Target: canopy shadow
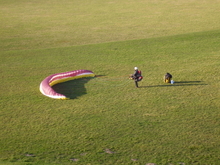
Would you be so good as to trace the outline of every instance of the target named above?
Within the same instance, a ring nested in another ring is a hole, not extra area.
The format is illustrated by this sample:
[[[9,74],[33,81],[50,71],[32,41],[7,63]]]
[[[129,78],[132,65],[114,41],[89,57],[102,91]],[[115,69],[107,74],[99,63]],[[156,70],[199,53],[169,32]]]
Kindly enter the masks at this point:
[[[64,95],[68,98],[71,99],[75,99],[85,94],[87,94],[86,87],[85,89],[85,84],[90,81],[90,80],[96,78],[94,77],[84,77],[86,78],[82,78],[68,81],[62,83],[56,84],[53,86],[52,87],[56,92]]]

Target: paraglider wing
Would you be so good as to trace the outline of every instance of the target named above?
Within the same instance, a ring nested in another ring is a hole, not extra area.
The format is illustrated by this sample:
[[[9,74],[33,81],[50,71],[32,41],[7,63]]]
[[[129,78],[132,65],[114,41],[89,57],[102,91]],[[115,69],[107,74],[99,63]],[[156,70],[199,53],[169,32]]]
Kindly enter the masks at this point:
[[[56,99],[68,99],[65,95],[58,93],[52,89],[52,86],[56,84],[64,82],[75,79],[86,77],[94,77],[95,75],[92,71],[86,70],[75,70],[73,71],[67,72],[55,74],[51,75],[47,77],[41,82],[40,86],[40,90],[43,95]]]

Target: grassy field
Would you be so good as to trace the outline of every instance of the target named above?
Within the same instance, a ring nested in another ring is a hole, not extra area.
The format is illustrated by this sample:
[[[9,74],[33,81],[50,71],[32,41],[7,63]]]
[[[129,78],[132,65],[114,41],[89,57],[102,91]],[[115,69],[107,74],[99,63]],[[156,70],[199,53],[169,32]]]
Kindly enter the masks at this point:
[[[116,1],[86,0],[82,2],[78,1],[28,1],[0,0],[0,70],[1,74],[0,111],[0,164],[7,165],[26,165],[77,164],[86,165],[102,164],[109,165],[116,164],[120,165],[153,163],[159,165],[177,165],[181,164],[218,165],[220,161],[220,119],[220,89],[219,77],[220,57],[220,28],[219,1],[178,0],[174,2],[170,0],[159,1],[127,0]],[[91,70],[100,77],[79,79],[55,85],[55,90],[68,96],[71,100],[56,100],[43,96],[39,90],[40,82],[49,75],[79,69],[86,69]],[[140,83],[140,88],[136,89],[133,82],[128,79],[128,75],[133,73],[133,66],[138,66],[142,71],[144,78]],[[163,76],[166,72],[170,72],[175,82],[173,85],[163,83]]]

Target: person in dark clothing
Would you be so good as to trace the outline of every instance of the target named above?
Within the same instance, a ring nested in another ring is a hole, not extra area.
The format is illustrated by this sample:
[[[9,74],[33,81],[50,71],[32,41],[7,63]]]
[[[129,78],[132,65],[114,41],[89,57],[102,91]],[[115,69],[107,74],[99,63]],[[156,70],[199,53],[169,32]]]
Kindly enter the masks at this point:
[[[141,76],[141,71],[137,69],[139,68],[135,67],[134,68],[135,71],[134,74],[130,75],[130,78],[134,80],[136,88],[137,87],[138,89],[138,81],[141,81],[143,78],[142,74]]]
[[[164,76],[164,82],[167,83],[171,83],[172,75],[170,73],[166,73]]]

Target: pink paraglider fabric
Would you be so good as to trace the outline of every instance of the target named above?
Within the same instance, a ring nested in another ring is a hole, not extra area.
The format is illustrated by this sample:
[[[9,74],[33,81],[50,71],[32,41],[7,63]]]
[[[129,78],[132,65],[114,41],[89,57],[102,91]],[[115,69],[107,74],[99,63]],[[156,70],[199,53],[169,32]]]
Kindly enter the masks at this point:
[[[95,75],[92,71],[86,70],[75,70],[73,71],[67,72],[55,74],[51,75],[47,77],[41,82],[40,86],[40,90],[42,94],[51,98],[58,99],[68,99],[65,95],[58,93],[52,89],[52,86],[56,84],[71,80],[86,77],[94,77]]]

